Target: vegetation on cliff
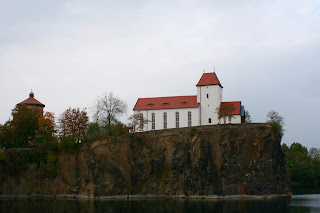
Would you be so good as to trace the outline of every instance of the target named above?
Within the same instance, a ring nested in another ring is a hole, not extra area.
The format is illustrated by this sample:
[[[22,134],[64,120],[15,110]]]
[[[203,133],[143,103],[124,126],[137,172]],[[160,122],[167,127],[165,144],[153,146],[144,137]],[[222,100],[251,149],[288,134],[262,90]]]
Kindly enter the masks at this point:
[[[267,118],[266,123],[272,126],[273,129],[282,137],[284,134],[285,129],[284,128],[284,121],[283,117],[279,115],[279,113],[273,110],[272,110],[267,113]]]

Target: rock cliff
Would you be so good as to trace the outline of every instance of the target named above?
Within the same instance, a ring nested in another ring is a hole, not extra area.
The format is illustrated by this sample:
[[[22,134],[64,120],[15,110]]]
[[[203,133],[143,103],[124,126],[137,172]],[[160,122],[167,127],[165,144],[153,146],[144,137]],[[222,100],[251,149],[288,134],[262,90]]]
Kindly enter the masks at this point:
[[[28,151],[6,152],[7,158],[7,163],[0,163],[0,196],[30,195],[51,196],[68,195],[90,197],[104,197],[124,195],[151,196],[183,196],[190,197],[194,196],[261,195],[279,194],[284,195],[290,194],[290,189],[283,161],[284,155],[281,149],[279,137],[270,126],[263,124],[242,124],[186,128],[139,133],[126,136],[109,138],[90,144],[81,144],[75,154],[59,153],[58,158],[57,176],[49,179],[45,172],[45,161],[39,164],[29,163],[24,159]],[[16,168],[17,163],[20,167]]]

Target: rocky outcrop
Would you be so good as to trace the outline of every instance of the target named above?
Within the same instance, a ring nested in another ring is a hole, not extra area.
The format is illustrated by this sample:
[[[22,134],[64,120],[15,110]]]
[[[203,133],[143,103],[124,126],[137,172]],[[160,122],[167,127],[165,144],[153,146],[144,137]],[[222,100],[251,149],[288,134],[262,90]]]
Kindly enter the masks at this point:
[[[208,196],[217,195],[221,196],[234,195],[272,195],[277,194],[286,195],[291,193],[283,161],[284,155],[281,149],[279,137],[270,126],[263,124],[243,124],[239,125],[228,125],[174,129],[132,134],[128,136],[109,138],[90,144],[82,144],[75,154],[58,153],[58,159],[57,176],[49,179],[44,172],[45,164],[26,163],[23,159],[23,151],[17,152],[7,152],[7,163],[0,164],[0,196],[23,195],[57,196],[62,195],[97,197],[103,197],[127,195],[146,196]],[[17,169],[12,166],[14,161],[20,161],[21,168]]]

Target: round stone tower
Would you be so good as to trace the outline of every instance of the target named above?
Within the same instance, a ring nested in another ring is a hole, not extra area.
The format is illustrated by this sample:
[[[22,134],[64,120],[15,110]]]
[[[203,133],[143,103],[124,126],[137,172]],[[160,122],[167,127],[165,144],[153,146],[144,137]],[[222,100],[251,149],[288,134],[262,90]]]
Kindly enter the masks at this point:
[[[25,105],[31,109],[36,110],[34,111],[39,111],[39,113],[43,114],[43,108],[46,106],[40,102],[36,99],[34,97],[34,93],[31,91],[29,95],[29,98],[17,104],[18,105]]]

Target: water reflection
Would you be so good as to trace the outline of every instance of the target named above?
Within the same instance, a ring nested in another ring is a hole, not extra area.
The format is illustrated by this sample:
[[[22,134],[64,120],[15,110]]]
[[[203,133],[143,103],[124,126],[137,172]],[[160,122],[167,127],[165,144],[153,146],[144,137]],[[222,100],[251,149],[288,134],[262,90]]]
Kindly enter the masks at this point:
[[[197,213],[204,212],[260,212],[258,213],[269,212],[320,212],[320,194],[315,195],[307,195],[293,196],[292,199],[288,198],[284,198],[261,200],[224,200],[220,201],[210,200],[144,200],[122,201],[104,201],[82,200],[50,200],[42,199],[38,200],[34,199],[22,199],[16,200],[12,199],[8,200],[0,200],[0,212],[4,212],[8,213],[15,212],[32,212],[36,213],[49,212],[66,212],[64,213],[75,212],[83,213],[90,212],[99,212],[116,213],[120,212],[139,213],[182,212],[190,213],[193,212]]]

